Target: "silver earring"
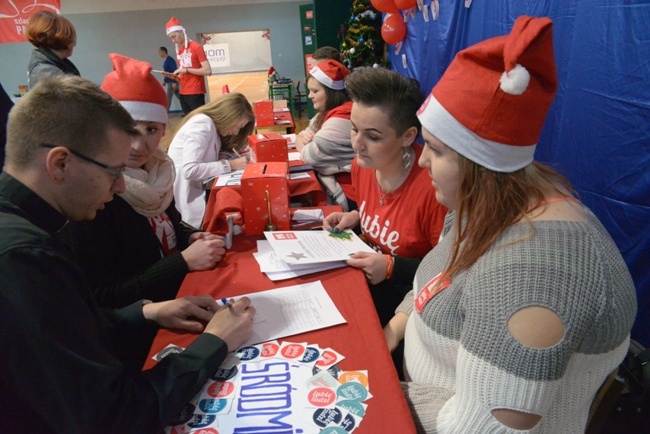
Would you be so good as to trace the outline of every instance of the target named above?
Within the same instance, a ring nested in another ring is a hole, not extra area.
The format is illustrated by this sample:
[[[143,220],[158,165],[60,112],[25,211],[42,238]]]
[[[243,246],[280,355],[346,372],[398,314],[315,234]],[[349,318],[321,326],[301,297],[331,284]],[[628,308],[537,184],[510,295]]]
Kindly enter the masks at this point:
[[[405,151],[402,158],[404,163],[404,167],[407,171],[410,167],[412,162],[412,158],[408,149],[410,148],[404,148]]]

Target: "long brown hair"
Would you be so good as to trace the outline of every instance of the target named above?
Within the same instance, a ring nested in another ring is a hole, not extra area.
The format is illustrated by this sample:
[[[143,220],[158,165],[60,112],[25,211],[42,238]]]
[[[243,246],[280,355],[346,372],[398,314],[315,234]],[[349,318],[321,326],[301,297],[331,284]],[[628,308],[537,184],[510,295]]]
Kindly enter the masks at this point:
[[[459,271],[469,269],[495,242],[508,227],[522,219],[528,222],[530,230],[526,238],[531,237],[535,231],[528,214],[531,210],[544,206],[543,201],[548,194],[570,197],[575,194],[568,179],[541,163],[533,162],[520,170],[510,173],[494,172],[458,154],[460,181],[456,211],[455,227],[457,235],[453,245],[451,258],[445,273],[451,277]]]
[[[334,90],[316,80],[311,74],[306,77],[307,84],[311,78],[315,80],[323,87],[326,97],[325,109],[317,114],[316,121],[314,125],[314,130],[318,131],[321,127],[328,112],[350,100],[347,90]]]

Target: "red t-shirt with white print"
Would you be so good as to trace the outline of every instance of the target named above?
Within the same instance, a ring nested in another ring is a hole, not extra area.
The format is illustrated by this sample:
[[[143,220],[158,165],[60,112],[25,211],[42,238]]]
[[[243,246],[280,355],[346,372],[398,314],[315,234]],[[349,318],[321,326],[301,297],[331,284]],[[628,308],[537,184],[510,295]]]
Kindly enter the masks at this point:
[[[179,46],[177,53],[177,59],[179,67],[184,68],[201,68],[201,62],[206,61],[207,58],[202,46],[195,41],[189,40],[187,50],[184,45]],[[204,76],[187,73],[180,76],[180,94],[184,95],[205,94],[206,90]]]
[[[379,203],[383,194],[375,177],[375,170],[358,167],[356,157],[352,164],[352,181],[359,209],[361,229],[366,238],[372,245],[374,249],[383,253],[412,258],[422,258],[436,245],[440,236],[447,209],[437,202],[434,189],[427,171],[418,166],[417,162],[422,152],[422,146],[414,143],[415,156],[414,163],[407,178],[399,188],[383,197],[383,207]]]

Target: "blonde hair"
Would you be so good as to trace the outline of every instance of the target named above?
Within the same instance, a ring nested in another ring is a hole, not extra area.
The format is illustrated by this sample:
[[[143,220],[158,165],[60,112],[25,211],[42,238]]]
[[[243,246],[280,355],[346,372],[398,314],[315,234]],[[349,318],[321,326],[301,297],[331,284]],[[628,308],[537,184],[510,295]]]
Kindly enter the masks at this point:
[[[253,110],[250,104],[244,95],[240,93],[231,93],[223,95],[208,103],[194,110],[187,115],[175,130],[164,136],[163,141],[163,147],[168,148],[176,132],[181,129],[189,119],[198,114],[203,114],[211,118],[214,123],[221,138],[222,148],[224,150],[234,149],[241,150],[245,148],[247,144],[247,137],[253,133],[255,124],[255,118]],[[230,127],[239,122],[244,117],[249,120],[244,127],[240,129],[239,134],[232,136],[222,136],[220,132]]]
[[[537,162],[533,162],[520,170],[510,173],[494,172],[458,154],[458,161],[460,177],[455,223],[456,235],[452,249],[452,254],[445,273],[451,277],[459,271],[469,269],[496,241],[508,227],[520,220],[526,221],[530,228],[527,238],[533,236],[534,228],[527,214],[532,210],[544,206],[545,197],[550,194],[558,196],[571,197],[575,194],[568,179],[554,171],[549,167]]]

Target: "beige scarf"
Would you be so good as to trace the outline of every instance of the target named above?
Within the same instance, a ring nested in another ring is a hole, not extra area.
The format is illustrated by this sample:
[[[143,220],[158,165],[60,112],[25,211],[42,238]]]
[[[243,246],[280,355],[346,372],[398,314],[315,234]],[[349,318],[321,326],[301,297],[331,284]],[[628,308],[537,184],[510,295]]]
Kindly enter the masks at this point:
[[[158,147],[148,162],[141,168],[126,168],[124,175],[126,185],[126,189],[125,193],[118,195],[133,207],[136,212],[146,217],[153,217],[159,215],[167,209],[171,203],[173,198],[173,185],[175,177],[175,172],[172,160],[168,157],[166,152],[160,147]]]

